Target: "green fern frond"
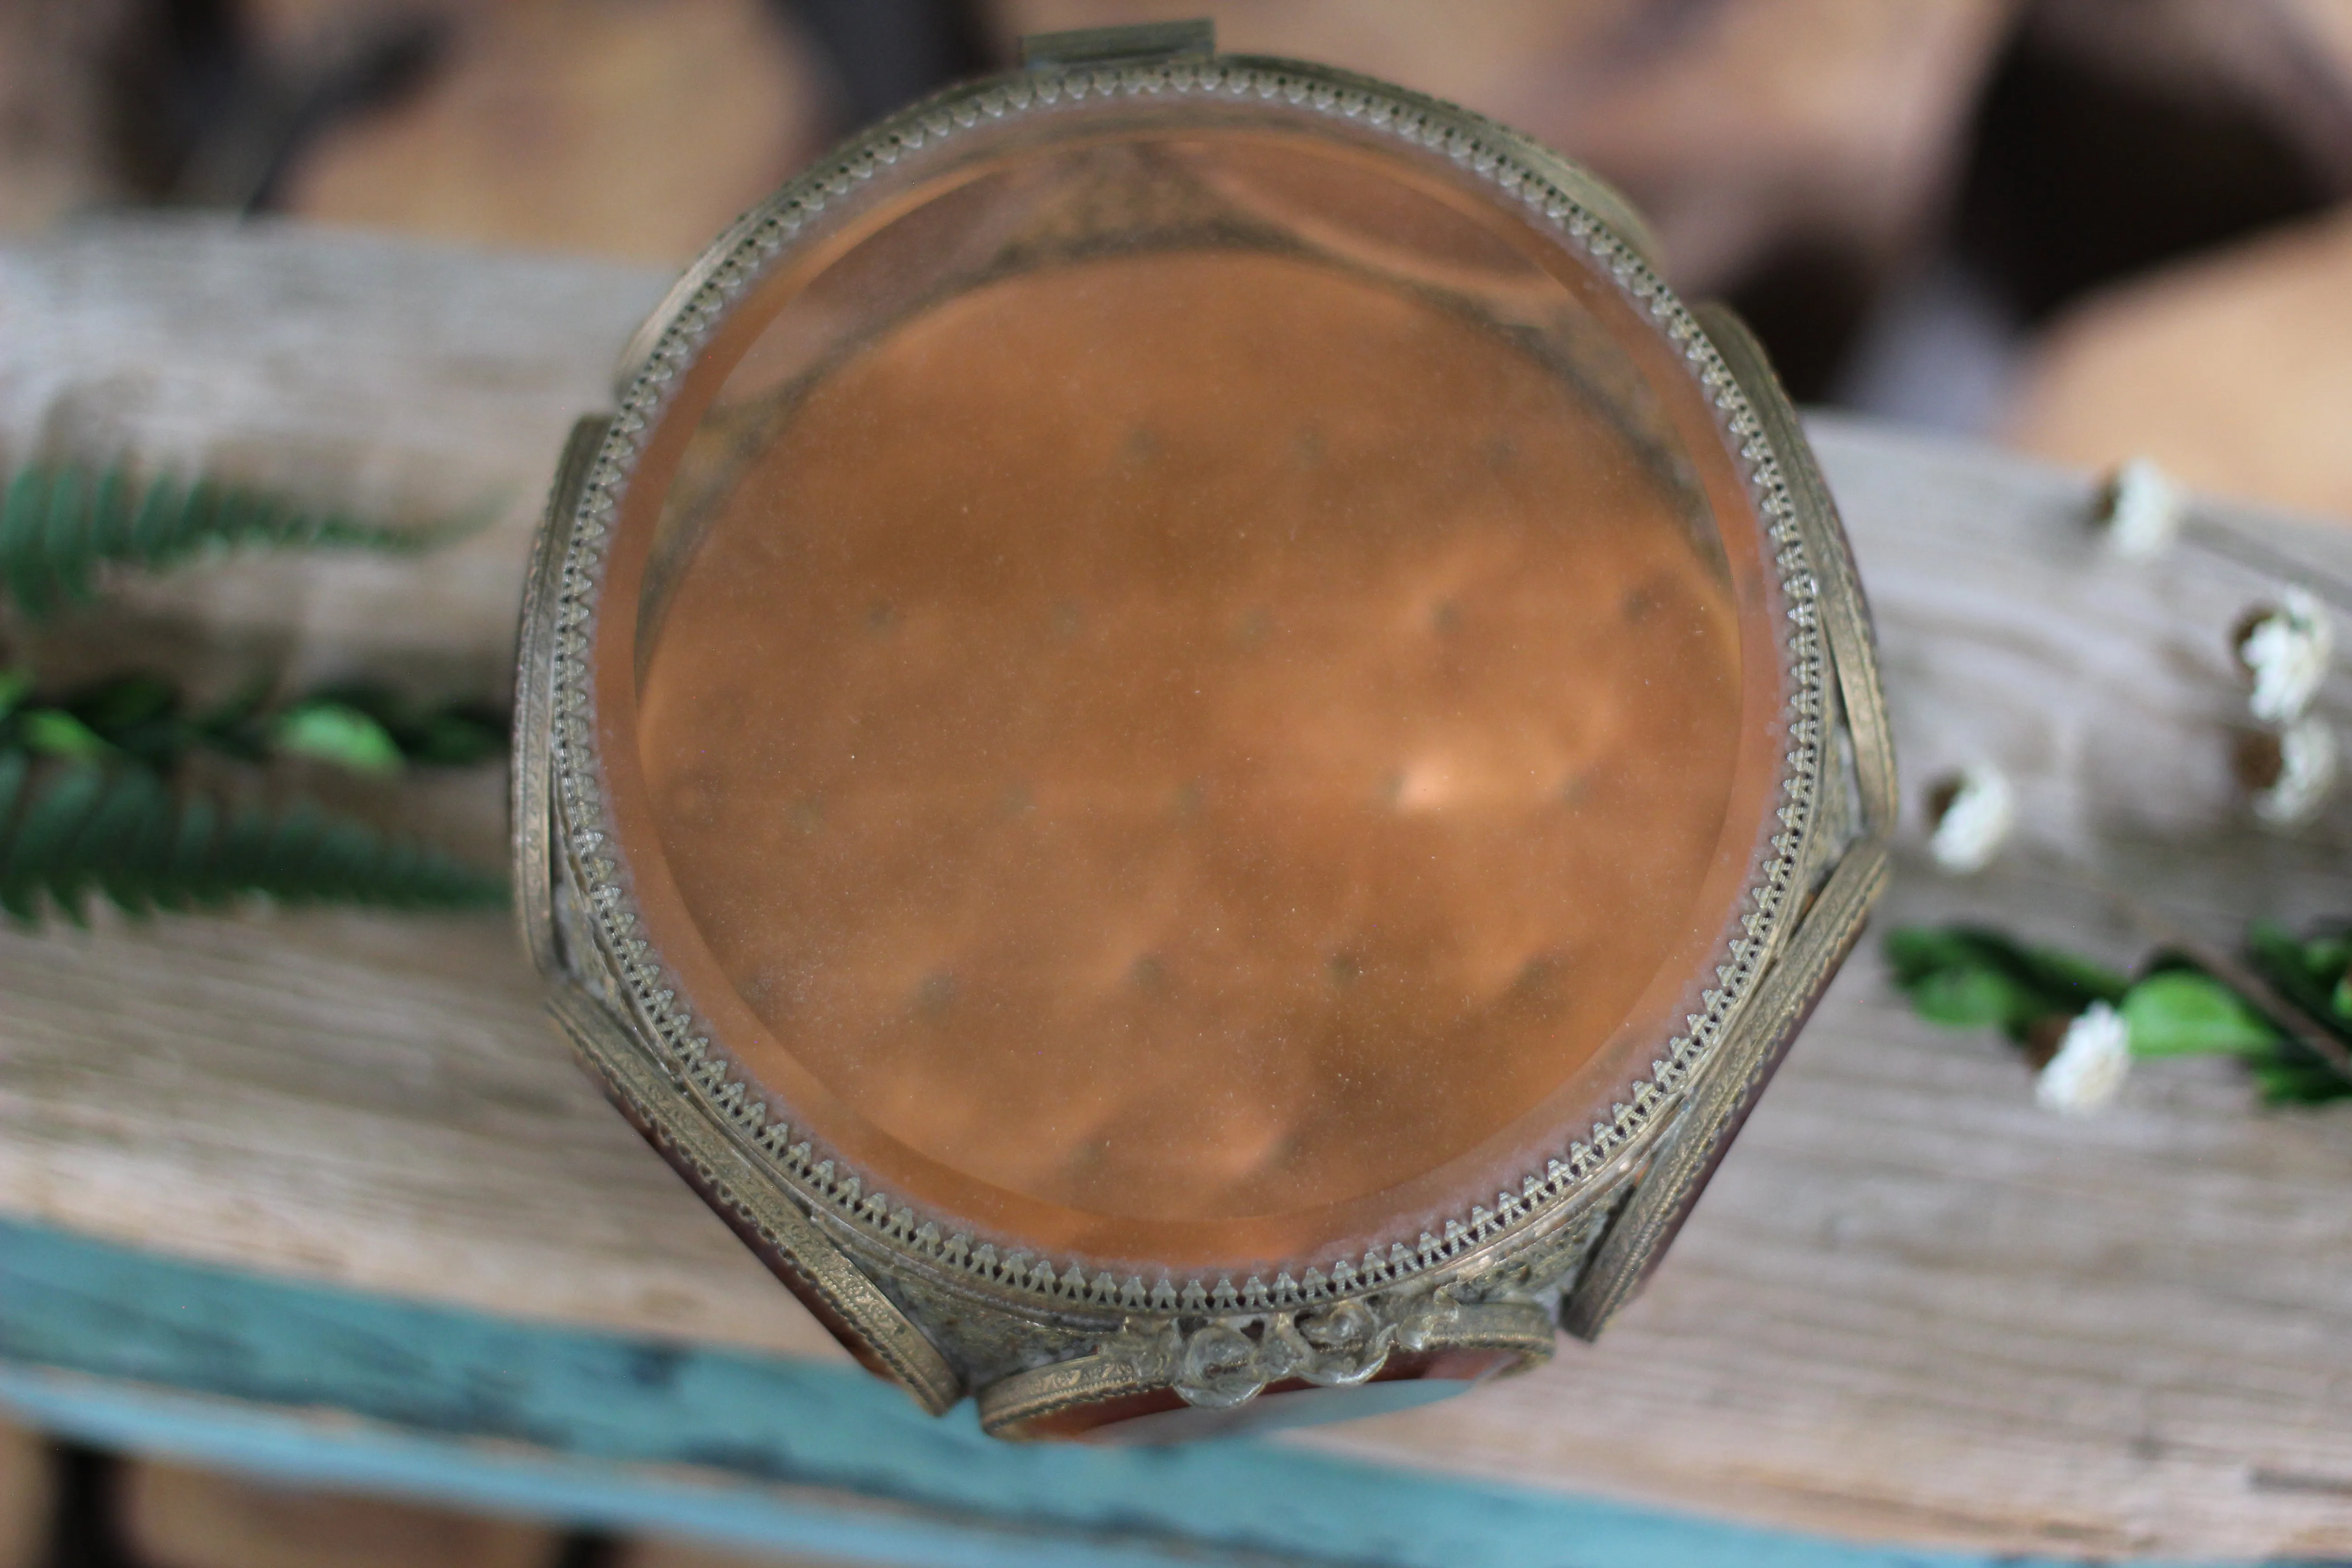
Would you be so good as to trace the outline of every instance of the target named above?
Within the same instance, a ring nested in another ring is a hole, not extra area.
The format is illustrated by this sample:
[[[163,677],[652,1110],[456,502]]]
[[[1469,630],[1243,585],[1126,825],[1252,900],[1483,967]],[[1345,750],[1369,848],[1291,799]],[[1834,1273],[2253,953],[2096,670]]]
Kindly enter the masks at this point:
[[[30,672],[0,669],[0,750],[89,761],[134,760],[167,774],[199,750],[254,763],[276,756],[305,758],[370,776],[390,777],[411,767],[467,767],[504,757],[510,718],[496,705],[464,699],[430,706],[408,700],[385,687],[352,683],[320,689],[282,703],[270,701],[270,680],[253,681],[217,703],[196,708],[174,681],[155,672],[131,672],[38,699]]]
[[[104,767],[79,763],[37,770],[23,753],[0,754],[0,908],[21,922],[37,923],[49,907],[80,923],[95,891],[131,914],[220,907],[241,896],[261,895],[285,904],[359,904],[406,909],[462,910],[498,907],[506,900],[504,883],[410,838],[384,836],[367,825],[302,804],[275,812],[249,804],[226,807],[202,795],[177,795],[152,773],[138,766]]]
[[[316,513],[262,489],[202,478],[188,485],[169,477],[137,479],[121,464],[98,468],[72,461],[44,461],[21,466],[0,489],[0,583],[26,617],[41,618],[63,604],[87,602],[94,596],[100,569],[112,564],[161,570],[210,551],[236,547],[276,549],[322,547],[410,552],[441,542],[450,531],[376,526],[337,513]]]

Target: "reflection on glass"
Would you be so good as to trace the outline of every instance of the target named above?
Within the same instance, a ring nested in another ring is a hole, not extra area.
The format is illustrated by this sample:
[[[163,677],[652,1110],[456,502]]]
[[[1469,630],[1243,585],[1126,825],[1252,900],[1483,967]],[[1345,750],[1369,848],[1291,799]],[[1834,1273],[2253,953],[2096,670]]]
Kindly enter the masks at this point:
[[[634,644],[635,759],[661,864],[640,888],[664,952],[690,947],[722,982],[721,1043],[765,1082],[803,1086],[786,1111],[903,1199],[1008,1244],[1118,1259],[1292,1268],[1414,1234],[1586,1128],[1654,1055],[1724,928],[1760,820],[1738,585],[1694,458],[1588,277],[1444,185],[1339,145],[1244,130],[1092,135],[980,159],[880,213],[811,269],[775,282],[681,448],[658,514]]]

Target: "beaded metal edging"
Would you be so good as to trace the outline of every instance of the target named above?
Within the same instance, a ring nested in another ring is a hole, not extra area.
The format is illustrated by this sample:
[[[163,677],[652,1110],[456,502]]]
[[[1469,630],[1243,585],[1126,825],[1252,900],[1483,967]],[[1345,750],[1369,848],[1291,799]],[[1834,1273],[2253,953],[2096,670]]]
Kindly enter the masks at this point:
[[[1445,106],[1292,63],[1228,58],[1026,73],[951,90],[888,121],[739,221],[666,305],[641,358],[627,367],[620,407],[588,472],[555,592],[551,751],[564,833],[596,932],[668,1073],[805,1199],[890,1254],[908,1250],[954,1277],[1049,1308],[1191,1313],[1278,1310],[1336,1301],[1419,1279],[1564,1211],[1589,1183],[1663,1123],[1751,992],[1788,920],[1821,773],[1826,673],[1813,569],[1808,558],[1788,478],[1745,392],[1701,326],[1631,246],[1523,158],[1512,134]],[[900,157],[975,126],[1062,100],[1165,94],[1274,100],[1374,129],[1446,155],[1532,212],[1601,267],[1682,353],[1726,422],[1770,541],[1790,623],[1783,647],[1790,677],[1780,822],[1769,859],[1746,889],[1748,911],[1697,1012],[1609,1120],[1496,1201],[1447,1220],[1438,1235],[1276,1280],[1121,1280],[1017,1250],[1005,1253],[940,1229],[813,1152],[727,1068],[669,983],[616,874],[599,783],[588,655],[611,527],[645,441],[677,379],[733,303],[814,216]]]

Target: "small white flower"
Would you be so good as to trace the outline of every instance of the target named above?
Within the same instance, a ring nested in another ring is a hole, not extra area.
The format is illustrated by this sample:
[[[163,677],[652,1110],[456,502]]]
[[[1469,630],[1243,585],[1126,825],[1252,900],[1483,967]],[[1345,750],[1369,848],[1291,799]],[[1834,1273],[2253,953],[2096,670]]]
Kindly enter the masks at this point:
[[[1930,855],[1937,867],[1949,874],[1965,875],[1982,869],[1996,856],[2014,827],[2016,813],[2014,790],[2002,772],[1989,765],[1971,765],[1960,773],[1934,824],[1929,842]]]
[[[2179,486],[2153,462],[2144,458],[2128,460],[2114,470],[2106,488],[2104,518],[2112,549],[2127,560],[2148,560],[2163,553],[2178,535],[2186,511],[2186,495]]]
[[[2130,1065],[2128,1030],[2123,1016],[2105,1002],[2095,1002],[2070,1024],[2054,1056],[2038,1075],[2035,1087],[2036,1102],[2044,1109],[2068,1114],[2085,1114],[2105,1107],[2117,1097]]]
[[[2338,767],[2338,751],[2334,732],[2323,721],[2311,717],[2293,725],[2276,735],[2276,774],[2252,792],[2252,804],[2256,817],[2266,826],[2285,831],[2300,827],[2316,816],[2335,784]]]
[[[2249,703],[2253,717],[2266,723],[2284,724],[2302,717],[2326,679],[2334,652],[2333,628],[2323,608],[2311,594],[2296,586],[2285,589],[2281,605],[2251,621],[2238,640],[2237,655],[2254,682]]]

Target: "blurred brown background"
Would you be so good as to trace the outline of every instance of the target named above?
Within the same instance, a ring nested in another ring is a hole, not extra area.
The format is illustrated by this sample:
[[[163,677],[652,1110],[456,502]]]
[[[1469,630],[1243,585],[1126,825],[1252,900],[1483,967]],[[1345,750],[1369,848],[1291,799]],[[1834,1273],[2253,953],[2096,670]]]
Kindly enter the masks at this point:
[[[0,0],[0,234],[25,234],[86,210],[152,204],[278,213],[490,245],[554,247],[675,264],[838,135],[958,76],[1007,64],[1022,32],[1213,12],[1226,48],[1319,58],[1454,99],[1530,130],[1625,187],[1654,217],[1684,291],[1729,296],[1759,328],[1800,396],[1967,433],[2088,466],[2148,454],[2196,485],[2352,517],[2352,0]]]
[[[1225,48],[1322,58],[1454,100],[1529,130],[1624,187],[1653,216],[1680,289],[1730,298],[1758,325],[1799,396],[2012,445],[2085,467],[2147,454],[2195,485],[2352,520],[2352,0],[0,0],[0,245],[89,213],[144,206],[275,214],[482,245],[568,249],[674,266],[835,137],[961,75],[1007,65],[1022,32],[1213,13]],[[0,1428],[0,1565],[348,1563],[719,1563],[684,1547],[611,1542],[376,1504],[324,1505],[240,1482],[86,1453],[45,1457],[31,1438]]]

